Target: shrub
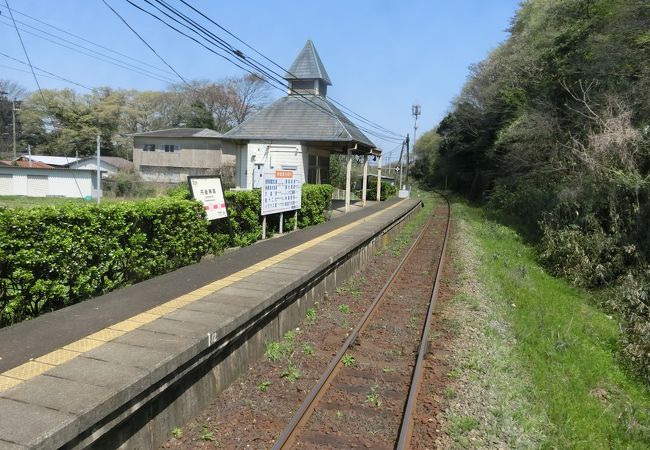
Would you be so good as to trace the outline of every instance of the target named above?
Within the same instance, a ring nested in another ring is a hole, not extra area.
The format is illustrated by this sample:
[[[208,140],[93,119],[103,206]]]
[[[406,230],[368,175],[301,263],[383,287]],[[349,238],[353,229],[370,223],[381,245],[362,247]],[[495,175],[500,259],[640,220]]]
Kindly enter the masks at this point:
[[[0,209],[0,327],[37,316],[135,282],[196,262],[213,248],[202,207],[196,202],[164,198],[155,200],[101,205],[67,204],[56,208],[50,207],[26,209]]]
[[[621,315],[624,322],[625,332],[622,337],[622,350],[624,354],[632,364],[633,368],[638,371],[645,380],[650,383],[650,282],[647,275],[639,274],[634,275],[628,274],[616,289],[615,294],[609,302],[610,306]],[[646,274],[650,272],[646,268]]]
[[[300,228],[321,223],[326,220],[325,213],[331,209],[333,186],[325,184],[318,185],[310,184],[302,184],[301,209],[298,214],[298,225]]]
[[[592,287],[601,286],[608,283],[621,274],[624,267],[624,262],[615,238],[609,234],[605,233],[594,217],[590,215],[583,219],[580,224],[569,224],[556,228],[546,223],[542,223],[542,235],[540,261],[556,275],[560,276],[579,286]]]
[[[134,198],[145,198],[155,196],[156,190],[153,183],[144,181],[137,173],[131,172],[120,172],[110,178],[102,180],[102,184],[107,196]]]
[[[397,192],[397,187],[387,182],[383,181],[381,183],[381,202],[391,198],[395,196]],[[367,187],[367,200],[376,200],[376,195],[377,183],[375,179],[371,179]]]
[[[110,291],[199,261],[203,255],[229,247],[250,245],[261,237],[261,191],[228,191],[224,193],[228,207],[229,219],[206,222],[204,210],[200,203],[188,200],[190,191],[185,184],[168,191],[169,197],[141,201],[95,205],[71,203],[62,206],[25,209],[0,209],[0,326],[6,326]],[[298,213],[299,226],[303,227],[323,222],[331,204],[332,187],[328,185],[305,185],[302,190],[302,208]],[[293,226],[293,219],[289,214],[284,227]]]

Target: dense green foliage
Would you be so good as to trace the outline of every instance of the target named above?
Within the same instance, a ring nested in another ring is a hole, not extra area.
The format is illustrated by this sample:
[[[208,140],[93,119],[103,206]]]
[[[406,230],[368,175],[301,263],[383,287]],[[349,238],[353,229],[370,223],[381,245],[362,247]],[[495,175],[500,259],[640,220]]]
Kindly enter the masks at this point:
[[[331,185],[325,184],[318,185],[308,184],[302,184],[301,209],[298,214],[298,225],[300,228],[321,223],[325,221],[325,213],[331,209],[331,205],[333,189]]]
[[[397,187],[387,182],[382,181],[381,186],[381,202],[391,198],[395,196],[397,192]],[[371,179],[367,187],[367,199],[372,201],[376,200],[376,195],[377,183],[375,179]]]
[[[58,207],[45,207],[28,209],[16,208],[0,208],[0,326],[24,320],[151,277],[197,261],[211,249],[211,241],[202,207],[196,202],[166,198],[153,200],[107,204],[100,206],[69,203]]]
[[[566,277],[580,286],[598,287],[616,284],[628,274],[639,282],[637,295],[620,295],[616,306],[627,320],[628,337],[636,343],[628,348],[646,349],[628,353],[644,364],[647,375],[650,363],[650,291],[647,280],[650,239],[648,226],[650,208],[650,2],[638,0],[530,0],[523,3],[512,23],[511,36],[484,61],[474,66],[470,77],[449,113],[436,129],[441,139],[435,150],[435,164],[431,170],[424,169],[420,175],[429,182],[442,185],[446,178],[449,187],[473,198],[487,200],[492,210],[512,217],[539,245],[542,260],[553,273]],[[645,308],[633,307],[632,297],[643,303]]]
[[[214,233],[217,252],[232,246],[248,246],[261,238],[262,228],[261,215],[261,191],[256,189],[251,191],[226,191],[224,194],[227,206],[229,220],[214,221],[210,227],[210,231]],[[302,206],[298,213],[298,227],[302,228],[321,223],[326,220],[325,214],[331,209],[332,186],[325,185],[302,184],[301,202]],[[179,198],[190,199],[190,192],[186,185],[181,185],[169,191],[169,195]],[[270,215],[267,223],[269,234],[278,229],[279,215]],[[284,219],[283,230],[291,230],[294,226],[293,213],[286,213]]]
[[[100,206],[80,203],[65,203],[57,207],[0,208],[0,326],[18,322],[178,268],[198,261],[208,253],[221,251],[228,247],[249,245],[261,238],[261,191],[225,191],[229,219],[207,223],[202,205],[190,200],[187,185],[171,189],[167,198],[135,202],[107,203]],[[331,208],[332,187],[328,185],[306,185],[302,186],[302,207],[298,215],[299,227],[325,222],[325,213]],[[293,215],[287,213],[284,226],[287,230],[293,228]]]
[[[165,91],[141,91],[116,89],[106,87],[94,89],[90,94],[80,94],[71,89],[47,89],[27,95],[24,89],[9,80],[0,79],[0,92],[7,91],[9,95],[0,95],[0,132],[12,133],[11,98],[23,99],[16,117],[18,149],[22,149],[31,144],[33,154],[74,155],[85,156],[95,153],[97,133],[101,136],[102,154],[129,157],[133,145],[128,134],[176,127],[209,128],[224,132],[241,122],[269,100],[269,88],[258,75],[249,74],[238,78],[231,78],[220,81],[198,80],[171,86]],[[6,155],[11,147],[4,140],[0,146],[0,151]]]
[[[513,385],[527,381],[523,391],[515,391],[507,384],[499,394],[498,410],[486,421],[507,429],[508,411],[519,406],[513,399],[526,398],[529,406],[514,413],[515,429],[525,432],[527,427],[537,431],[540,441],[537,445],[511,445],[510,448],[585,448],[646,449],[650,438],[650,389],[625,369],[618,356],[620,330],[617,322],[597,307],[597,301],[591,293],[549,275],[538,263],[535,249],[525,244],[515,230],[486,218],[483,210],[457,202],[453,206],[456,226],[463,231],[462,240],[475,248],[476,254],[459,264],[476,268],[475,273],[462,275],[469,281],[468,289],[454,300],[467,302],[479,311],[490,310],[480,338],[490,341],[505,332],[513,335],[498,343],[496,358],[491,352],[476,359],[486,358],[500,373],[511,373]],[[482,385],[498,386],[481,363],[469,369],[471,378],[477,377]],[[504,355],[503,347],[512,346],[512,350]],[[515,371],[515,367],[524,367],[525,371]]]

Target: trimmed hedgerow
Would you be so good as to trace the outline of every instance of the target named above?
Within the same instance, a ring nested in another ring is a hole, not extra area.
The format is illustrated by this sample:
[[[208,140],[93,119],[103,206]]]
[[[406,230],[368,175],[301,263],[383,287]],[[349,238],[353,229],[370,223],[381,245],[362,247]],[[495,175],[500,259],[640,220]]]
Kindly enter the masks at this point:
[[[298,214],[298,226],[301,228],[321,223],[326,220],[325,213],[331,209],[333,186],[326,184],[315,185],[313,184],[302,184],[301,208]]]
[[[396,186],[382,180],[381,185],[381,202],[391,198],[395,196],[397,192]],[[372,201],[376,200],[376,194],[377,184],[376,180],[372,179],[368,184],[367,191],[367,199]]]
[[[228,207],[229,219],[207,222],[201,204],[191,200],[186,185],[171,190],[168,197],[152,200],[96,205],[76,204],[28,209],[0,209],[0,327],[19,322],[108,292],[117,288],[150,278],[199,261],[205,254],[221,251],[228,247],[249,245],[261,238],[261,191],[228,191],[224,193]],[[325,212],[331,208],[332,187],[328,185],[306,185],[302,186],[302,207],[298,215],[299,227],[304,227],[325,221]],[[285,229],[293,229],[293,214],[285,217]]]
[[[67,204],[63,206],[26,209],[0,209],[0,326],[18,322],[110,291],[195,262],[214,248],[202,206],[195,202],[169,198],[152,200],[101,205]]]

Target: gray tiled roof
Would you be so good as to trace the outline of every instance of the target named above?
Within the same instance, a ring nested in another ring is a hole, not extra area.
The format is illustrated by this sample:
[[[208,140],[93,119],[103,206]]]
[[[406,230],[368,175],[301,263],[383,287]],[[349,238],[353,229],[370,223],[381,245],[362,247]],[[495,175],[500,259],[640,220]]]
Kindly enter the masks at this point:
[[[141,136],[160,137],[183,138],[193,137],[196,138],[206,138],[204,137],[220,138],[222,134],[213,130],[205,128],[171,128],[173,129],[168,129],[137,133],[130,134],[133,136]]]
[[[301,79],[321,79],[328,85],[332,85],[332,84],[322,62],[311,40],[308,40],[305,45],[288,70],[284,78],[288,80]]]
[[[238,126],[224,134],[224,139],[234,139],[253,140],[257,139],[270,140],[284,140],[358,143],[372,148],[376,147],[343,113],[325,98],[314,95],[307,95],[303,97],[296,95],[291,95],[281,98],[269,106],[256,113]]]

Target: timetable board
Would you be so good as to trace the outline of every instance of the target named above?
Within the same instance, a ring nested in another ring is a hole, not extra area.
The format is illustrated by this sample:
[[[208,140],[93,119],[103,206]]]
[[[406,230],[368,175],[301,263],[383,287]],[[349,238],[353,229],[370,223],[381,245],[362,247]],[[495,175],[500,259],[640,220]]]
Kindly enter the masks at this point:
[[[288,211],[301,209],[301,192],[302,178],[298,172],[291,170],[265,170],[263,174],[262,187],[262,201],[261,214],[266,215]]]

